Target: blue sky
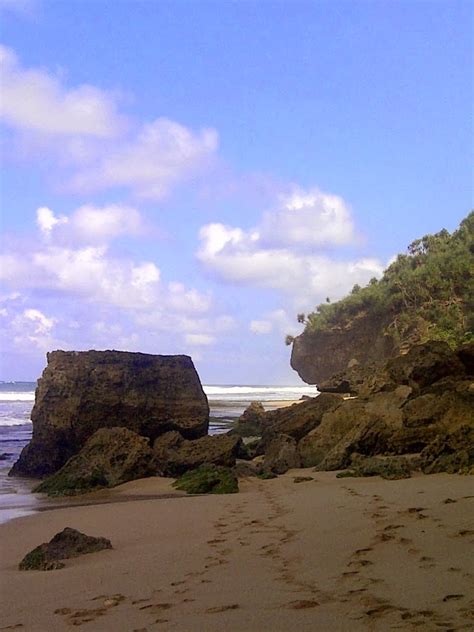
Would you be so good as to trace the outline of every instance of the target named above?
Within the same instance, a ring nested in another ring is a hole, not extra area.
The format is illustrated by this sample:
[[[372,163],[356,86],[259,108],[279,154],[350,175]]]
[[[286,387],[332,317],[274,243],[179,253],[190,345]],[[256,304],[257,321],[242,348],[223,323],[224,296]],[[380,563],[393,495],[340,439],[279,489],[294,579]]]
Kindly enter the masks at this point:
[[[0,379],[36,379],[44,366],[46,350],[112,348],[155,353],[186,353],[192,355],[204,383],[299,384],[290,366],[285,334],[298,334],[297,312],[308,311],[328,296],[334,300],[383,271],[391,257],[419,236],[445,228],[453,230],[472,207],[472,3],[467,1],[215,1],[94,1],[0,0],[1,21],[2,231],[0,324],[2,328]]]

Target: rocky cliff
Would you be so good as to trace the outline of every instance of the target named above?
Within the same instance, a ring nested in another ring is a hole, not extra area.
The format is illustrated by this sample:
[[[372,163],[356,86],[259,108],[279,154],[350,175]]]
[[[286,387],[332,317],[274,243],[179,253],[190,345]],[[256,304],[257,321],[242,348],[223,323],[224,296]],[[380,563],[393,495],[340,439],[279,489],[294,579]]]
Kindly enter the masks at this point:
[[[386,333],[383,319],[364,312],[358,318],[344,326],[335,326],[329,330],[314,331],[308,330],[294,339],[291,356],[291,367],[300,374],[301,379],[310,384],[318,384],[352,364],[359,364],[363,365],[372,364],[381,365],[391,357],[395,355],[398,349],[398,345],[392,336]]]
[[[47,355],[48,363],[38,383],[34,407],[32,412],[33,434],[31,442],[25,447],[9,474],[36,477],[42,477],[56,472],[67,460],[78,452],[89,438],[99,429],[105,427],[124,427],[152,441],[165,432],[175,430],[188,439],[195,439],[208,434],[209,406],[191,358],[187,356],[165,356],[113,351],[63,352],[55,351]]]
[[[406,254],[402,254],[389,266],[380,280],[373,278],[365,288],[355,285],[350,294],[338,302],[332,303],[328,300],[308,315],[300,314],[298,320],[305,323],[304,333],[293,340],[290,336],[288,341],[293,343],[291,365],[305,382],[319,384],[335,373],[345,370],[353,365],[381,365],[390,358],[405,353],[414,346],[430,340],[445,341],[453,349],[474,339],[474,211],[461,222],[459,229],[450,234],[445,229],[434,235],[427,235],[411,243]]]

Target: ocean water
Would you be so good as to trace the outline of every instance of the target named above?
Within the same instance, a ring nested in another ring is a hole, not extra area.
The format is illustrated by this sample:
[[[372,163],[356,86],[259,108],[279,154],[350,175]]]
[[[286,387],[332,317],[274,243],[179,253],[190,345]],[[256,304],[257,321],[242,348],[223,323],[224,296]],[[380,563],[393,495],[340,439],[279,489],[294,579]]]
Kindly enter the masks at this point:
[[[31,493],[32,486],[37,482],[19,477],[8,478],[8,472],[31,437],[32,427],[30,416],[34,402],[36,382],[0,382],[0,523],[15,517],[28,514],[40,509],[44,499]],[[298,400],[305,395],[314,397],[317,393],[314,386],[265,386],[243,385],[203,385],[204,390],[208,398],[210,407],[210,434],[216,434],[227,431],[230,423],[238,417],[252,401],[261,401],[267,409],[275,407],[282,400]]]

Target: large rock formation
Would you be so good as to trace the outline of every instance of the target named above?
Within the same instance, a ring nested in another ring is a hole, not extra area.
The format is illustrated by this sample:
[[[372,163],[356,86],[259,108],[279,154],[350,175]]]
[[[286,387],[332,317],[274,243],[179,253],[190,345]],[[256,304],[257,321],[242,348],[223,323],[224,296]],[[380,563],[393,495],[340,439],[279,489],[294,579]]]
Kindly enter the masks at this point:
[[[319,470],[337,470],[350,467],[359,459],[357,470],[364,472],[374,471],[389,472],[391,468],[400,474],[400,456],[405,455],[405,462],[428,473],[441,471],[469,473],[474,471],[474,384],[473,368],[474,344],[466,345],[456,352],[443,342],[429,342],[414,346],[405,354],[389,360],[380,368],[354,367],[330,380],[331,390],[351,391],[355,397],[345,399],[333,393],[323,393],[314,400],[295,405],[283,410],[267,413],[263,421],[264,431],[258,448],[260,453],[264,452],[267,465],[274,459],[279,463],[272,471],[281,473],[299,461],[303,467],[315,467]],[[363,457],[383,457],[388,459],[364,461],[364,467],[359,466]],[[291,458],[281,459],[279,453],[284,448]]]
[[[194,469],[204,464],[210,464],[229,467],[234,466],[242,444],[242,440],[240,436],[222,435],[207,436],[191,441],[183,439],[177,432],[169,432],[159,437],[155,442],[153,448],[156,469],[159,474],[171,476],[178,476],[189,470]]]
[[[78,454],[70,458],[62,468],[38,485],[33,491],[37,492],[46,493],[51,496],[68,495],[74,495],[96,490],[105,487],[113,487],[129,481],[154,475],[155,471],[153,456],[148,440],[125,428],[102,428],[96,431],[87,441]]]
[[[367,365],[372,364],[381,365],[390,358],[397,354],[398,348],[393,338],[385,333],[384,325],[379,318],[367,313],[344,327],[334,327],[330,330],[313,332],[307,331],[294,339],[291,356],[291,367],[300,374],[301,379],[309,384],[319,384],[340,371],[344,370],[351,364]]]
[[[194,439],[207,434],[209,419],[209,406],[190,356],[165,356],[113,351],[63,352],[56,351],[48,354],[48,364],[37,386],[35,403],[32,413],[33,437],[12,469],[11,474],[40,477],[53,473],[63,466],[66,461],[80,450],[90,436],[103,427],[125,427],[151,440],[168,431],[175,430],[188,439]]]

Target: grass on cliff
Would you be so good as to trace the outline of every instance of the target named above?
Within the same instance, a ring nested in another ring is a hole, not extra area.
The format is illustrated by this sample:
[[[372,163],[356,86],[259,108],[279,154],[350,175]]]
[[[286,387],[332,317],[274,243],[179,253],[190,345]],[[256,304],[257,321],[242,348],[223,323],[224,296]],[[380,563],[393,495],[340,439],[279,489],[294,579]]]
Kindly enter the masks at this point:
[[[356,285],[348,296],[335,303],[326,302],[318,306],[315,311],[307,315],[299,314],[298,320],[305,323],[305,333],[346,329],[355,319],[369,315],[378,318],[384,325],[385,332],[393,337],[397,345],[421,343],[429,339],[446,341],[451,347],[474,340],[474,210],[461,223],[458,229],[451,234],[445,230],[418,239],[409,246],[406,254],[402,254],[389,266],[380,280],[373,278],[365,288]],[[292,338],[288,337],[287,341],[291,344]]]

